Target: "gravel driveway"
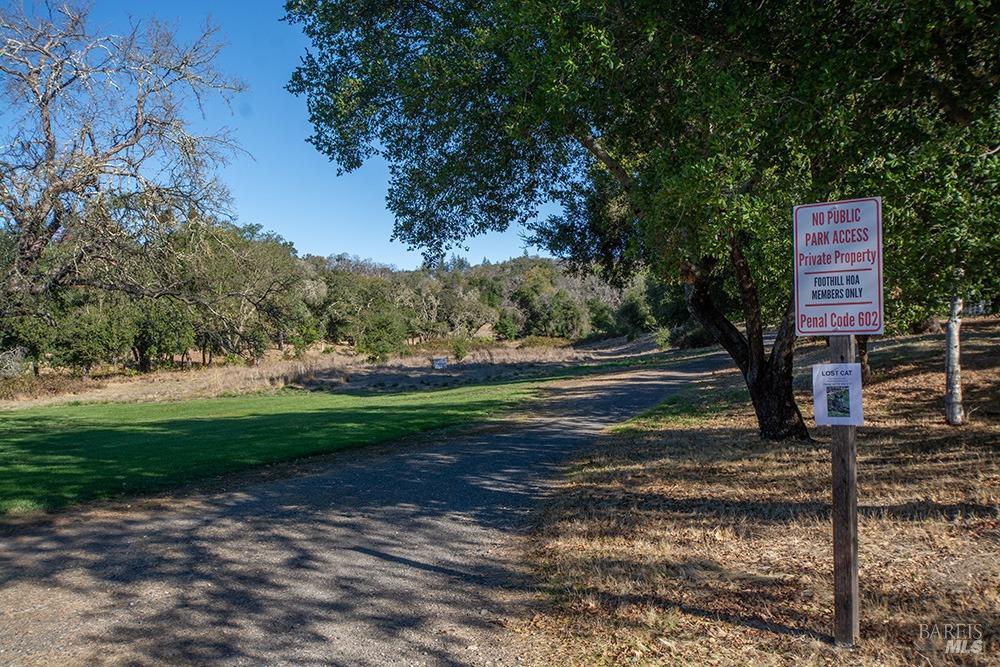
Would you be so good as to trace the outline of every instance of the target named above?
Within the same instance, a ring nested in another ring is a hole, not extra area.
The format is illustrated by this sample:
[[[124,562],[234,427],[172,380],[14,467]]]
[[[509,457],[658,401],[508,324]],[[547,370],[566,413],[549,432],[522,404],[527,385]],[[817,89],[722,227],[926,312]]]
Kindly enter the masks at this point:
[[[518,557],[517,540],[568,456],[605,428],[657,403],[677,387],[731,367],[725,355],[717,353],[661,369],[643,369],[565,382],[554,387],[548,399],[514,421],[401,444],[357,450],[237,478],[221,487],[123,505],[100,505],[66,513],[44,524],[0,529],[0,665],[128,664],[341,665],[516,664],[524,659],[514,637],[504,634],[504,619],[522,611],[531,584]]]

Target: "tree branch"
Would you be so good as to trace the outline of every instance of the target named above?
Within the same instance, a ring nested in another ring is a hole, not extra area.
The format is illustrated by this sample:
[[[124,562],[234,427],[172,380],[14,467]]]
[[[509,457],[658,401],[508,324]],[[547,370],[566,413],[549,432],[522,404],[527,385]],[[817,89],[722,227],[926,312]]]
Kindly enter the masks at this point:
[[[763,329],[759,297],[751,271],[742,249],[742,245],[737,235],[733,235],[730,239],[730,258],[734,268],[737,286],[740,292],[746,328],[746,334],[748,342],[748,369],[746,373],[748,382],[753,385],[757,380],[764,367]]]
[[[750,353],[747,339],[728,319],[715,303],[710,291],[710,282],[706,279],[707,272],[706,267],[696,267],[688,265],[682,270],[685,283],[685,298],[690,314],[726,349],[746,378],[750,368]]]
[[[778,327],[776,336],[768,361],[768,371],[773,374],[782,374],[790,370],[794,357],[794,348],[797,338],[795,331],[795,324],[794,299],[790,298]]]
[[[575,136],[576,140],[598,160],[601,164],[605,166],[622,188],[629,194],[634,189],[634,179],[620,162],[608,153],[599,140],[590,133],[582,133]]]

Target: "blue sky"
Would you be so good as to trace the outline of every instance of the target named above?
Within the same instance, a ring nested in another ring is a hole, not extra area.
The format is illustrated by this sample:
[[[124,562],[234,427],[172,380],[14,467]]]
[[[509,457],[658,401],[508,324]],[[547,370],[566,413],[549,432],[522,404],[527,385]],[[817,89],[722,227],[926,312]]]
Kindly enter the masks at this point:
[[[211,18],[227,45],[218,64],[226,75],[241,79],[249,88],[228,109],[223,105],[210,106],[205,122],[209,128],[228,127],[248,155],[237,156],[221,173],[233,196],[236,213],[242,223],[260,224],[293,242],[300,253],[324,255],[346,252],[407,268],[420,265],[420,252],[408,251],[403,244],[389,241],[394,217],[384,206],[388,175],[385,163],[374,159],[356,172],[338,177],[336,167],[304,140],[311,134],[304,102],[283,89],[308,44],[298,28],[281,21],[283,2],[279,0],[209,1],[176,0],[168,3],[138,0],[96,0],[91,6],[92,25],[111,32],[123,32],[129,27],[129,17],[140,20],[153,16],[177,28],[180,36],[192,36]],[[524,253],[518,229],[468,240],[469,252],[458,252],[476,264],[485,257],[494,262]]]

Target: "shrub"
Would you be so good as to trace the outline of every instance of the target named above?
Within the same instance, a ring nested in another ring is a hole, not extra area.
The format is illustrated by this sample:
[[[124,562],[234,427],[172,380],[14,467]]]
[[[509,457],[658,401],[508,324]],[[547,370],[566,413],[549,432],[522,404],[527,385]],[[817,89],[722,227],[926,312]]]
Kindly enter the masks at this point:
[[[716,341],[711,336],[700,324],[689,322],[675,327],[670,330],[669,341],[672,346],[683,349],[707,347],[715,344]]]
[[[465,336],[456,336],[451,343],[451,350],[456,359],[460,361],[465,358],[468,352],[469,342]]]
[[[512,340],[516,338],[518,334],[518,325],[515,317],[508,309],[501,310],[496,324],[494,330],[498,337],[505,340]]]
[[[588,312],[592,334],[594,338],[611,337],[619,335],[619,327],[614,309],[608,304],[596,298],[591,298],[587,303]]]
[[[34,374],[38,375],[40,366],[47,354],[51,352],[55,336],[55,328],[43,319],[34,317],[16,317],[7,319],[3,324],[6,331],[0,328],[0,343],[6,348],[22,349],[24,361],[31,362]]]
[[[195,345],[195,331],[187,312],[177,304],[162,300],[145,300],[135,310],[135,334],[132,345],[140,371],[145,373],[153,369],[154,362],[171,360],[175,354],[182,354]]]
[[[302,320],[297,327],[288,338],[288,342],[293,346],[294,350],[293,356],[296,358],[302,358],[310,346],[318,341],[320,337],[320,331],[314,319],[311,318]]]
[[[671,345],[672,331],[666,327],[658,327],[654,332],[654,340],[658,348],[662,350],[670,349]]]
[[[659,325],[668,329],[685,323],[690,319],[690,315],[685,298],[683,285],[663,282],[654,276],[649,276],[645,283],[644,296],[652,315]]]
[[[234,352],[227,352],[222,363],[225,366],[245,366],[247,363],[246,359],[242,356]]]
[[[135,333],[134,323],[117,310],[105,309],[95,305],[90,305],[73,311],[61,324],[57,347],[63,360],[70,365],[80,370],[84,378],[89,378],[92,368],[101,362],[115,362],[127,353],[133,344]]]
[[[633,290],[628,293],[619,308],[617,315],[618,327],[621,333],[632,336],[640,335],[648,332],[655,326],[656,322],[643,294]]]
[[[391,355],[400,352],[405,344],[406,336],[406,326],[401,316],[396,313],[383,311],[370,316],[365,319],[363,329],[356,335],[356,349],[374,363],[383,363],[389,359]]]
[[[243,343],[245,347],[248,363],[254,365],[262,359],[270,346],[270,340],[266,331],[260,326],[255,326],[243,335]]]
[[[575,338],[583,335],[587,326],[586,313],[583,307],[573,299],[571,295],[564,290],[558,290],[549,300],[547,306],[547,315],[544,322],[544,332],[555,337],[570,338]]]

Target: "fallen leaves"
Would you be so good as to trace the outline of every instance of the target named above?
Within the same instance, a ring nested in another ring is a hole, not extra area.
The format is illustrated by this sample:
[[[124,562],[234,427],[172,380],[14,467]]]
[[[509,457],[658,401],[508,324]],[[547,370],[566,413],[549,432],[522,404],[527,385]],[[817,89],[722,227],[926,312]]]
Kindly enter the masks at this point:
[[[845,656],[831,646],[832,582],[828,431],[817,428],[817,443],[764,443],[759,440],[752,415],[738,398],[708,411],[686,409],[706,403],[696,396],[680,400],[613,433],[583,457],[541,517],[531,554],[550,592],[548,608],[520,629],[538,640],[540,662],[552,664],[736,664],[759,665],[841,664]],[[988,653],[959,659],[969,664],[986,663],[1000,652],[1000,426],[1000,323],[995,318],[964,328],[969,361],[963,372],[973,418],[959,430],[942,423],[943,373],[935,340],[892,342],[873,352],[877,381],[866,389],[866,425],[859,434],[859,515],[863,644],[849,656],[853,664],[888,665],[952,659],[942,653],[922,657],[915,646],[919,624],[951,620],[983,624]],[[799,405],[810,405],[804,393]]]

